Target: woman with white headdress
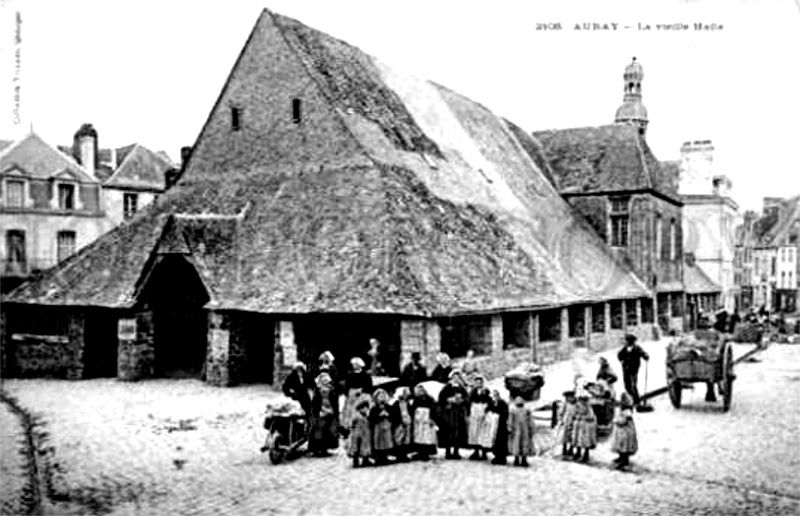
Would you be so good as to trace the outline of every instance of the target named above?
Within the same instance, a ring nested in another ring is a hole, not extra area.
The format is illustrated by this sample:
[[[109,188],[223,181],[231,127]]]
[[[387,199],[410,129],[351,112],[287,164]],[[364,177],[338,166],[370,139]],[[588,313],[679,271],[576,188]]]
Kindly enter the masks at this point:
[[[350,424],[355,408],[356,403],[360,398],[371,395],[373,388],[372,378],[365,370],[365,362],[359,357],[353,357],[350,362],[351,369],[345,380],[344,387],[346,398],[342,414],[342,426],[345,428],[350,428]]]

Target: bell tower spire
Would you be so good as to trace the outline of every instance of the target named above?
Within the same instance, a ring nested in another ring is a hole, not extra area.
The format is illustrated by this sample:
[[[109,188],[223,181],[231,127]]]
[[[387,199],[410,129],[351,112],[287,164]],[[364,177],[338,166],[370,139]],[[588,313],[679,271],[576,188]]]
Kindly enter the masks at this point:
[[[626,67],[623,75],[624,85],[624,89],[623,104],[618,108],[615,118],[615,123],[623,123],[632,124],[638,126],[640,134],[644,136],[646,132],[646,128],[649,121],[646,108],[642,103],[642,89],[641,85],[644,75],[642,64],[638,63],[636,57],[633,57],[632,62]]]

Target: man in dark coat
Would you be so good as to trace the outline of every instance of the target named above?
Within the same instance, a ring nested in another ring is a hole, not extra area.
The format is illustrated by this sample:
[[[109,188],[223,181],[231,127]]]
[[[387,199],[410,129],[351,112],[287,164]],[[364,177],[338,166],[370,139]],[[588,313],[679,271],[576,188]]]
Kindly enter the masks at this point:
[[[441,390],[439,396],[439,406],[442,416],[443,424],[440,433],[440,445],[444,446],[446,450],[445,459],[461,459],[459,448],[466,446],[467,438],[467,412],[468,394],[463,386],[461,375],[455,371],[451,373],[449,382]]]
[[[283,384],[282,389],[285,395],[299,402],[306,414],[310,416],[312,412],[311,407],[313,397],[316,390],[316,385],[314,381],[307,372],[307,369],[304,363],[299,362],[295,364],[292,372],[287,377]]]
[[[399,381],[400,385],[408,387],[413,391],[414,387],[418,384],[427,381],[427,371],[421,361],[421,356],[419,352],[413,352],[411,356],[411,362],[406,365],[401,373]]]
[[[637,339],[634,335],[628,334],[625,337],[625,344],[618,354],[618,358],[621,364],[622,368],[625,390],[630,394],[633,399],[635,404],[638,404],[640,400],[638,389],[638,373],[641,359],[648,361],[650,356],[636,343]]]

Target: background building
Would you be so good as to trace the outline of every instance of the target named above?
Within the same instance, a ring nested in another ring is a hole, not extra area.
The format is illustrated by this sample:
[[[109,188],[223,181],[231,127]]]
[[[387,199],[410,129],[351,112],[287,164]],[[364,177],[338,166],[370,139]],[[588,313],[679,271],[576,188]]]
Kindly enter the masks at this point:
[[[713,175],[713,146],[710,140],[684,142],[681,148],[681,157],[679,190],[683,206],[683,238],[684,252],[694,255],[694,263],[704,271],[709,278],[721,287],[720,306],[730,312],[737,310],[736,301],[739,296],[739,290],[734,262],[736,235],[735,230],[741,223],[738,205],[731,198],[732,183],[725,175]]]
[[[4,241],[0,249],[2,264],[2,291],[8,291],[26,278],[67,258],[153,201],[165,189],[165,173],[174,167],[167,157],[153,152],[140,145],[111,150],[98,148],[97,131],[89,124],[85,124],[75,133],[73,147],[53,147],[33,132],[16,142],[6,142],[0,153],[0,217]]]

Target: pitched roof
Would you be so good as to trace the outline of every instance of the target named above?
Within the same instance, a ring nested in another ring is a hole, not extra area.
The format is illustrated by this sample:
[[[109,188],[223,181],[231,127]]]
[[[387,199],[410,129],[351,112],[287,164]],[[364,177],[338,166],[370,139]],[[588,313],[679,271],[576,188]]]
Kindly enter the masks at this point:
[[[772,247],[783,245],[787,236],[792,230],[797,231],[798,226],[800,219],[800,194],[783,201],[778,208],[774,216],[769,219],[770,221],[775,220],[773,224],[765,223],[764,227],[760,228],[763,232],[761,236],[762,245]]]
[[[685,263],[684,268],[684,289],[687,294],[718,293],[722,290],[700,267],[695,264]]]
[[[530,308],[651,295],[630,268],[617,262],[607,248],[563,200],[536,164],[536,141],[480,105],[441,86],[400,74],[351,46],[290,19],[264,11],[239,60],[259,54],[269,42],[284,41],[270,46],[270,52],[282,52],[278,61],[254,60],[274,75],[276,66],[301,66],[337,119],[342,145],[331,149],[329,140],[307,142],[308,148],[321,153],[320,158],[293,157],[297,140],[283,148],[278,134],[267,143],[262,136],[256,145],[237,145],[235,154],[226,151],[227,142],[203,144],[216,113],[215,108],[180,181],[144,214],[124,224],[41,278],[14,291],[9,298],[16,301],[131,306],[153,257],[183,237],[209,290],[213,306],[268,312],[299,313],[314,311],[397,313],[431,316]],[[225,90],[247,89],[263,79],[260,71],[249,75],[234,68]],[[228,245],[214,245],[218,234]]]
[[[164,173],[175,166],[158,154],[140,145],[136,144],[124,153],[124,157],[116,171],[105,181],[104,186],[163,190],[165,186],[165,180]]]
[[[636,126],[628,124],[612,124],[600,126],[533,132],[533,137],[540,142],[551,166],[558,190],[563,194],[627,190],[653,189],[673,198],[669,180]]]
[[[97,180],[75,161],[47,143],[35,133],[29,133],[25,137],[4,149],[0,155],[0,172],[5,172],[13,168],[18,168],[31,177],[42,179],[48,179],[65,171],[69,172],[82,182],[97,182]]]
[[[8,147],[14,143],[14,141],[12,140],[0,140],[0,152],[1,152]]]

